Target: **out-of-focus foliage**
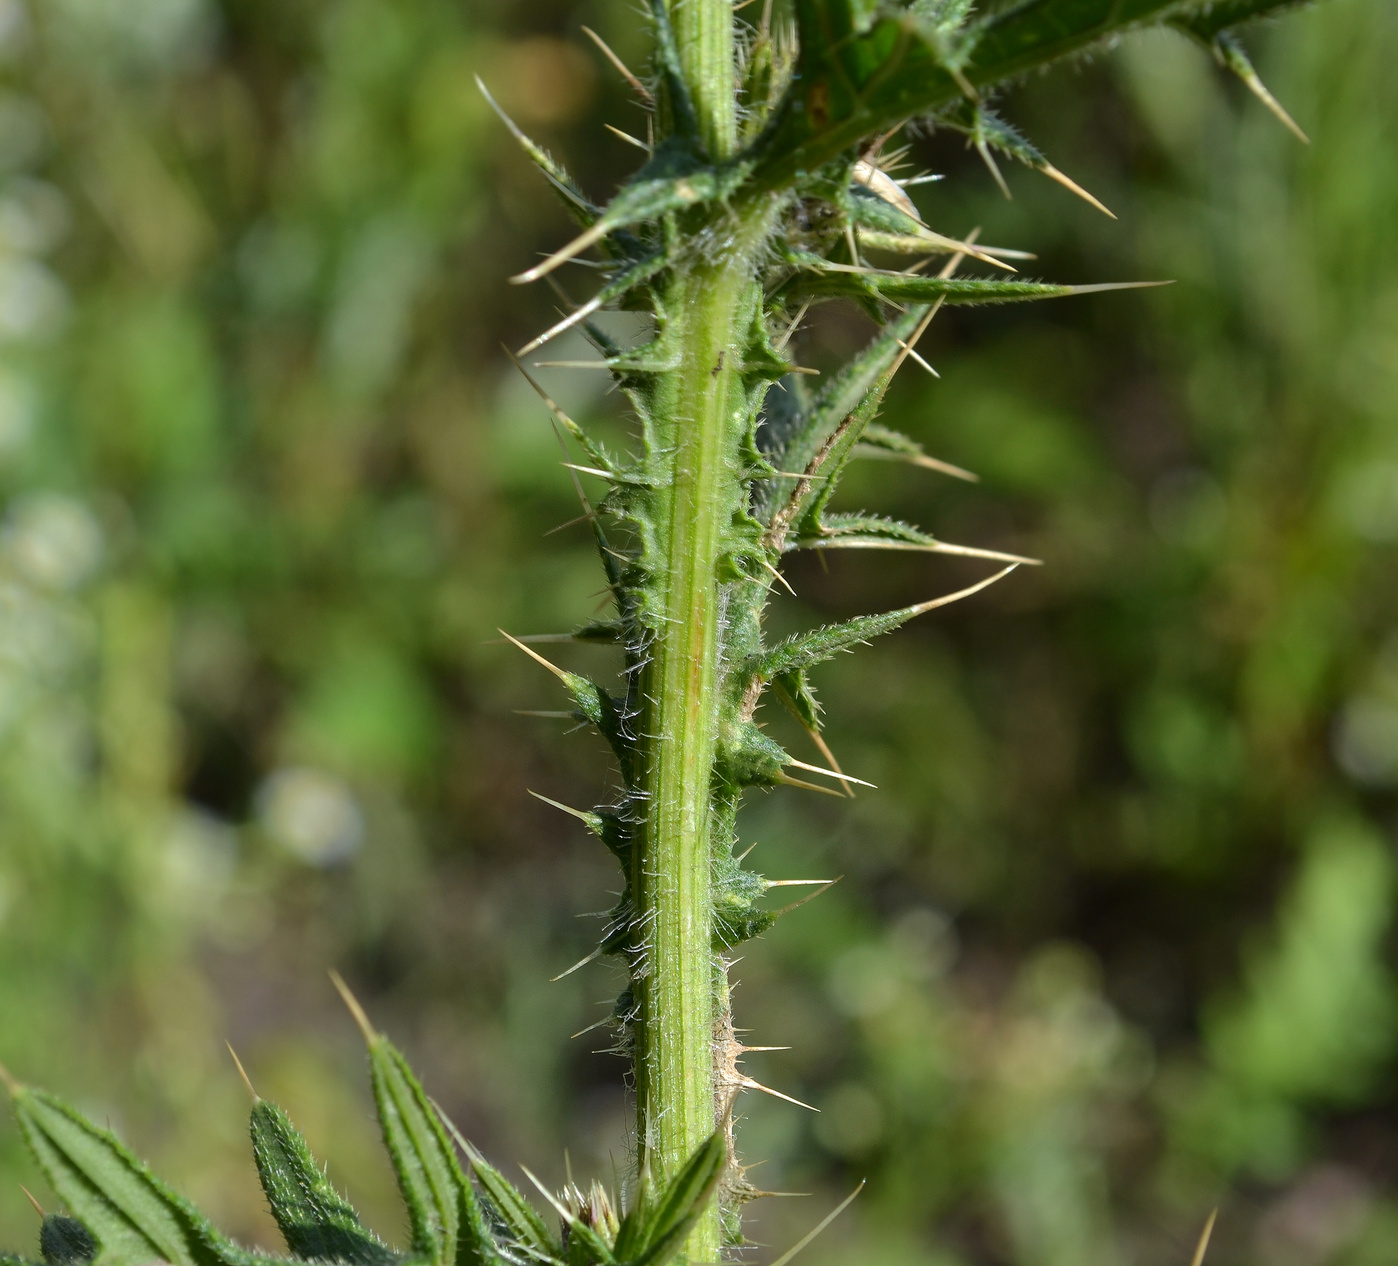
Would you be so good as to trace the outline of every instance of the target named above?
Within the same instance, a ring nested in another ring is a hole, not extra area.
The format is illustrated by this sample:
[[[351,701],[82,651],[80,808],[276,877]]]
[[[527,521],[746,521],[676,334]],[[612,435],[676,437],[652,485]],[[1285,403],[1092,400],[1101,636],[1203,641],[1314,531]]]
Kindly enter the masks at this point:
[[[602,1017],[617,982],[593,967],[548,985],[590,942],[573,911],[609,905],[607,864],[524,790],[589,797],[603,763],[512,708],[554,707],[548,687],[490,637],[570,626],[595,584],[584,533],[541,534],[576,513],[545,418],[494,348],[544,324],[547,298],[504,286],[565,224],[473,90],[476,72],[602,196],[631,162],[596,121],[627,121],[622,89],[576,31],[586,21],[637,64],[646,38],[626,6],[383,0],[0,1],[0,1059],[111,1122],[232,1232],[275,1244],[250,1168],[227,1036],[388,1238],[396,1237],[389,1172],[376,1157],[354,1039],[323,977],[345,969],[463,1128],[490,1151],[561,1178],[563,1146],[584,1179],[625,1147],[620,1064],[567,1036]],[[823,671],[819,682],[844,766],[881,787],[832,812],[781,791],[749,811],[767,873],[846,874],[844,883],[753,947],[740,970],[752,1041],[795,1049],[751,1058],[754,1075],[823,1109],[753,1101],[745,1138],[767,1188],[832,1192],[868,1174],[869,1192],[809,1254],[1054,1266],[1184,1261],[1207,1208],[1223,1203],[1216,1260],[1305,1266],[1398,1261],[1395,987],[1390,967],[1398,740],[1398,16],[1384,0],[1343,0],[1255,39],[1262,75],[1314,139],[1303,148],[1183,38],[1150,37],[1010,95],[1004,112],[1122,217],[1115,225],[1026,172],[1006,204],[958,137],[922,139],[911,158],[951,177],[915,193],[938,225],[1040,253],[1037,272],[1070,281],[1173,276],[1175,287],[1028,312],[939,317],[923,346],[944,377],[897,384],[885,419],[984,479],[965,489],[883,462],[856,473],[849,500],[928,523],[948,538],[1033,552],[1048,565]],[[947,563],[860,557],[797,570],[791,625],[922,599],[960,577]],[[808,365],[864,341],[868,326],[853,311],[802,336]],[[782,1244],[817,1217],[813,1201],[767,1201],[753,1237]],[[0,1244],[28,1244],[38,1227],[12,1180],[0,1186]],[[557,374],[548,382],[580,417],[610,410],[591,383]],[[31,1180],[16,1131],[0,1130],[4,1174]]]

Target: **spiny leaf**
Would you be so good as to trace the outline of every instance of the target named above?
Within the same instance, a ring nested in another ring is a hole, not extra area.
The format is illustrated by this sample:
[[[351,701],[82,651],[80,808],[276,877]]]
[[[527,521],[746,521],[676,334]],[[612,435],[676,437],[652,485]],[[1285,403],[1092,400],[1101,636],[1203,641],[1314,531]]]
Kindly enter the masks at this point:
[[[607,740],[619,762],[624,778],[629,784],[632,778],[634,759],[634,745],[625,725],[623,713],[609,693],[604,689],[588,679],[559,668],[517,639],[499,629],[502,636],[556,676],[572,696],[582,717],[596,728]]]
[[[939,300],[947,304],[962,306],[1020,302],[1128,289],[1146,288],[1169,283],[1155,282],[1102,283],[1078,286],[1015,280],[989,280],[927,277],[870,269],[848,270],[828,264],[825,268],[801,271],[785,284],[782,294],[791,299],[849,297],[899,303],[929,303]]]
[[[713,1196],[727,1164],[728,1153],[724,1131],[720,1129],[701,1145],[653,1202],[638,1203],[623,1223],[614,1250],[617,1258],[631,1266],[662,1266],[678,1252],[689,1232]]]
[[[855,456],[876,457],[881,459],[903,461],[971,482],[979,482],[979,477],[974,473],[927,455],[922,446],[904,434],[877,424],[866,426],[858,444],[853,451]]]
[[[1014,564],[993,576],[957,592],[923,603],[880,614],[858,617],[842,623],[823,626],[807,633],[795,635],[748,661],[744,666],[744,673],[763,681],[806,670],[875,637],[891,632],[914,617],[979,591],[1009,574]]]
[[[499,1260],[474,1191],[463,1173],[437,1112],[399,1051],[370,1025],[362,1009],[338,975],[331,976],[364,1035],[368,1051],[372,1086],[384,1139],[410,1219],[413,1252],[427,1258],[435,1266],[491,1266]]]
[[[14,1104],[21,1131],[55,1191],[100,1246],[103,1262],[143,1264],[157,1258],[175,1266],[247,1266],[267,1259],[236,1247],[219,1234],[188,1201],[174,1193],[108,1131],[101,1130],[56,1096],[23,1086],[13,1090]]]
[[[911,118],[978,96],[983,89],[1077,55],[1129,29],[1158,22],[1184,8],[1189,13],[1212,13],[1219,29],[1292,6],[1298,0],[1226,0],[1182,6],[1178,0],[1023,0],[957,32],[927,21],[914,11],[872,14],[860,0],[798,0],[797,15],[801,48],[801,69],[775,112],[773,123],[757,144],[758,162],[753,179],[765,188],[778,189],[800,182],[867,137],[886,131]]]
[[[338,1193],[317,1164],[306,1143],[285,1112],[276,1105],[259,1098],[252,1109],[250,1126],[255,1162],[269,1207],[293,1256],[301,1258],[322,1258],[373,1266],[384,1266],[397,1256],[364,1228],[354,1208]]]
[[[493,1166],[475,1148],[468,1145],[467,1153],[474,1173],[491,1203],[517,1242],[543,1258],[556,1259],[562,1255],[562,1246],[532,1204]]]
[[[516,125],[490,93],[481,77],[477,74],[475,81],[478,89],[521,147],[559,193],[576,220],[586,228],[595,223],[601,212],[585,195],[564,168]]]
[[[883,378],[926,313],[924,308],[897,317],[858,355],[841,369],[802,412],[779,418],[780,426],[759,432],[759,441],[774,468],[797,475],[808,471],[844,421],[873,398],[881,396]],[[770,523],[784,501],[789,506],[810,496],[813,489],[785,475],[770,481],[761,493],[763,517]],[[787,517],[795,517],[793,507]]]
[[[1304,143],[1309,144],[1309,138],[1260,78],[1243,47],[1231,33],[1219,28],[1212,10],[1207,13],[1180,18],[1172,24],[1195,39],[1210,51],[1221,65],[1236,75],[1288,130]]]
[[[1021,564],[1036,565],[1038,561],[1028,557],[980,547],[966,546],[945,542],[910,525],[884,517],[856,513],[831,515],[822,520],[818,531],[789,540],[784,547],[788,550],[808,549],[880,549],[922,551]]]
[[[717,168],[705,165],[681,137],[673,136],[658,147],[651,159],[616,196],[592,226],[542,263],[511,280],[520,284],[537,280],[619,229],[659,218],[668,213],[724,197],[742,183],[747,170],[740,165]]]

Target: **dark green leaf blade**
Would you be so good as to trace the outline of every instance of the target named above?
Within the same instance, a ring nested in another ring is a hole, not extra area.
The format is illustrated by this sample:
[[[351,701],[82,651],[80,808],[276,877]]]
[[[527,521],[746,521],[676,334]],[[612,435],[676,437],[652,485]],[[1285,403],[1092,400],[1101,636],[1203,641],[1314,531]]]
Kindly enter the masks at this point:
[[[21,1131],[55,1191],[97,1242],[104,1262],[142,1264],[158,1258],[175,1266],[249,1266],[267,1258],[238,1248],[217,1232],[192,1204],[172,1191],[108,1131],[100,1129],[55,1095],[18,1086],[12,1094]]]
[[[1180,0],[1023,0],[950,38],[906,11],[868,20],[855,0],[801,0],[797,7],[802,68],[774,114],[774,122],[757,143],[755,180],[764,188],[779,189],[801,182],[865,139],[917,116],[944,108],[988,88],[1077,55],[1132,28],[1156,25],[1183,14],[1214,13],[1221,29],[1294,6],[1302,0],[1223,0],[1219,3],[1180,4]]]
[[[371,1025],[365,1013],[338,973],[330,975],[366,1040],[373,1090],[383,1136],[410,1219],[413,1253],[435,1266],[496,1266],[500,1259],[475,1193],[460,1166],[437,1109],[422,1088],[403,1055]]]
[[[257,1170],[272,1213],[292,1254],[299,1258],[330,1259],[367,1266],[384,1266],[397,1256],[364,1228],[355,1210],[333,1187],[284,1110],[260,1098],[253,1107],[250,1128]]]
[[[713,1197],[727,1165],[728,1155],[725,1132],[721,1129],[716,1131],[695,1153],[636,1222],[632,1234],[635,1244],[626,1246],[633,1254],[629,1259],[629,1266],[662,1266],[678,1253],[690,1231]],[[622,1244],[620,1236],[616,1250],[621,1254]]]

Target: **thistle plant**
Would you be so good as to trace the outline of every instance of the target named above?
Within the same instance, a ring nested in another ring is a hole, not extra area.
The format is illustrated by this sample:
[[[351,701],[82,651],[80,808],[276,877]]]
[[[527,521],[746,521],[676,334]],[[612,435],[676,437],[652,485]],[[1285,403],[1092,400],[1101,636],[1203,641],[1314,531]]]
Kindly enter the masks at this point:
[[[594,203],[542,148],[504,120],[581,226],[579,236],[515,281],[545,280],[588,251],[601,255],[601,289],[566,315],[515,354],[519,367],[565,331],[583,330],[635,415],[633,452],[613,453],[538,389],[576,458],[575,484],[605,572],[611,616],[551,639],[610,644],[621,658],[619,691],[552,664],[524,639],[509,639],[559,677],[578,715],[610,744],[622,788],[612,803],[574,812],[618,859],[626,884],[593,956],[618,956],[628,977],[611,1017],[634,1072],[636,1166],[624,1193],[539,1190],[552,1212],[545,1217],[456,1132],[345,990],[367,1040],[375,1101],[412,1230],[404,1253],[379,1242],[329,1183],[285,1114],[254,1094],[251,1131],[258,1173],[292,1260],[478,1266],[535,1261],[561,1266],[662,1266],[673,1257],[711,1263],[742,1240],[740,1208],[758,1193],[746,1179],[733,1134],[735,1096],[750,1086],[730,1006],[728,972],[735,950],[777,920],[765,894],[781,884],[744,867],[736,820],[745,790],[779,786],[844,795],[853,783],[828,748],[809,674],[820,663],[945,604],[968,597],[1034,560],[937,538],[904,522],[831,508],[849,462],[872,455],[964,476],[876,420],[885,392],[941,306],[1029,301],[1148,283],[1066,286],[1024,279],[1014,268],[1025,254],[933,228],[884,165],[890,141],[907,124],[962,133],[997,174],[996,156],[1020,162],[1092,200],[993,108],[999,89],[1032,71],[1085,54],[1132,28],[1164,24],[1205,45],[1295,130],[1255,74],[1234,30],[1295,0],[992,0],[977,12],[968,0],[796,0],[790,13],[766,0],[650,0],[655,52],[645,81],[614,60],[648,110],[647,161],[605,206]],[[68,1214],[46,1216],[40,1246],[45,1262],[162,1260],[178,1266],[245,1266],[278,1260],[234,1246],[113,1138],[55,1098],[6,1077],[25,1136]],[[995,565],[980,582],[919,604],[769,641],[763,619],[789,553],[815,549],[899,550],[970,557]],[[818,386],[788,355],[792,337],[813,304],[852,299],[878,326],[869,346]],[[756,713],[769,693],[800,722],[822,764],[795,758],[760,727]],[[643,315],[645,336],[623,347],[593,321],[609,307]],[[594,505],[583,493],[579,471],[605,480],[608,492]]]

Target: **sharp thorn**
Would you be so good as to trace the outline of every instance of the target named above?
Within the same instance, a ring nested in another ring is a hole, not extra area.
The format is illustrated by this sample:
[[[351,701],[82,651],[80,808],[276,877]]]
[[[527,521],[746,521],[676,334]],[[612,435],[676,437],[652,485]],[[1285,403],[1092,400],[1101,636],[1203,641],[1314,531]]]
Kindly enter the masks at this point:
[[[637,138],[610,124],[603,124],[604,128],[622,140],[648,154],[652,152],[651,146]]]
[[[775,912],[775,917],[779,918],[818,898],[841,880],[842,876],[830,881],[807,896],[789,904]]]
[[[779,772],[776,776],[776,781],[780,784],[811,791],[840,798],[845,798],[844,793],[796,779]]]
[[[34,1195],[21,1183],[19,1188],[41,1219],[46,1219],[47,1215],[43,1207]]]
[[[916,606],[910,609],[911,615],[919,615],[968,597],[992,585],[1012,572],[1019,564],[1015,563],[1009,566],[992,576],[976,584],[958,591]]]
[[[380,1040],[380,1036],[373,1028],[363,1008],[338,972],[332,969],[329,973],[331,981],[347,1007],[368,1044],[375,1047]]]
[[[843,777],[843,772],[839,763],[818,729],[809,728],[802,721],[802,725],[830,767]],[[853,787],[847,784],[843,784],[846,795],[850,798],[854,798],[855,794]]]
[[[904,362],[913,353],[916,344],[943,304],[940,297],[931,307],[913,332],[908,342],[897,340],[901,349],[887,373],[885,381],[890,381],[894,378]]]
[[[1254,94],[1288,130],[1304,144],[1311,144],[1310,138],[1280,102],[1273,95],[1255,72],[1249,76],[1244,76],[1244,82]]]
[[[774,346],[774,350],[779,352],[783,351],[796,331],[811,305],[812,301],[808,299],[802,306],[781,337]]]
[[[791,1046],[743,1046],[739,1049],[744,1052],[766,1052],[787,1051],[793,1049]]]
[[[810,772],[873,789],[878,789],[873,784],[837,771],[824,768],[793,759],[788,759],[788,765]]]
[[[932,552],[961,557],[981,558],[990,561],[1001,561],[1017,565],[1042,566],[1042,560],[1026,556],[1022,556],[971,546],[964,546],[940,541],[929,547]]]
[[[564,530],[592,521],[594,517],[591,513],[578,516],[561,524],[555,526],[544,533],[545,538],[558,533]]]
[[[790,879],[786,880],[764,880],[765,888],[772,888],[786,886],[818,886],[823,885],[827,886],[834,881],[826,879]],[[744,1048],[753,1050],[760,1049],[787,1049],[785,1048]]]
[[[817,1108],[802,1101],[766,1086],[751,1078],[743,1077],[738,1079],[738,1084],[744,1088],[756,1090],[814,1112],[820,1112]]]
[[[653,95],[597,33],[584,24],[581,29],[594,43],[626,81],[639,98],[648,106],[653,106],[655,102]]]
[[[573,1040],[605,1026],[612,1021],[612,1016],[609,1014],[601,1020],[571,1035],[569,1040]]]
[[[1310,144],[1310,139],[1264,84],[1238,40],[1226,32],[1221,32],[1214,40],[1213,51],[1218,61],[1226,68],[1235,73],[1276,118],[1303,143]]]
[[[862,1180],[852,1193],[847,1197],[810,1232],[776,1260],[770,1266],[785,1266],[815,1239],[846,1209],[861,1192],[867,1180]]]
[[[539,793],[527,789],[529,794],[536,799],[572,816],[586,823],[590,822],[592,815],[552,799]],[[559,714],[568,716],[572,714]]]
[[[592,361],[571,360],[567,361],[553,361],[533,362],[534,368],[547,368],[581,370],[601,370],[612,371],[614,367],[607,361],[603,360]]]
[[[777,567],[765,559],[761,559],[763,565],[791,596],[796,597],[796,592]]]
[[[1207,1250],[1219,1211],[1216,1207],[1210,1214],[1203,1228],[1192,1259],[1191,1266],[1202,1266],[1203,1261]]]
[[[554,983],[570,975],[589,963],[600,957],[603,951],[600,945],[595,950],[563,972],[550,979],[550,983]]]
[[[907,352],[908,356],[921,366],[934,378],[940,379],[940,373],[911,346],[901,340],[895,338],[895,342]]]
[[[605,237],[612,227],[603,220],[599,221],[535,267],[509,279],[514,284],[528,284],[545,276],[556,268],[589,248]]]
[[[576,1216],[569,1212],[531,1171],[521,1163],[520,1169],[567,1225],[571,1225],[577,1221]]]
[[[497,630],[508,641],[551,672],[566,684],[570,675],[543,657],[519,640],[506,633],[502,628]]]
[[[952,464],[925,454],[916,454],[911,456],[911,464],[969,482],[976,483],[980,482],[980,476],[973,472]]]
[[[980,482],[980,477],[974,473],[954,465],[921,453],[905,453],[866,443],[856,444],[854,452],[856,456],[868,459],[902,462],[974,483]]]
[[[509,641],[531,644],[572,644],[578,640],[570,633],[559,634],[545,634],[523,635],[517,638],[508,638]],[[505,645],[508,639],[503,638],[487,639],[480,644],[485,645]]]
[[[1012,200],[1012,194],[987,144],[984,139],[978,139],[974,142],[976,148],[1003,195],[1008,200]]]
[[[542,386],[528,371],[521,362],[518,355],[502,344],[502,347],[520,372],[545,404],[555,419],[574,435],[582,434],[580,426],[563,411]]]
[[[1087,202],[1092,206],[1115,221],[1117,216],[1097,198],[1047,161],[1044,161],[1039,169],[1042,173]]]
[[[514,355],[522,357],[535,351],[551,340],[589,317],[603,306],[601,297],[594,297],[523,347]]]
[[[230,1042],[225,1042],[237,1071],[254,1104],[262,1100],[253,1086],[239,1057]]]
[[[1068,287],[1065,292],[1071,296],[1077,296],[1114,291],[1161,287],[1176,284],[1172,280],[1107,283],[1098,283]]]

